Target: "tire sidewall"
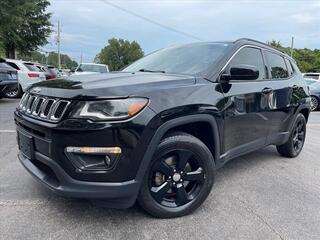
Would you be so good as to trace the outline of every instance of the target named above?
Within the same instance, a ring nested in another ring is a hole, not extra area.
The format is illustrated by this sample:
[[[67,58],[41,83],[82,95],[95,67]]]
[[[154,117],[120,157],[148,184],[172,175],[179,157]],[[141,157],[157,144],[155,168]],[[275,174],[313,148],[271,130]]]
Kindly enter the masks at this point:
[[[185,215],[191,212],[200,206],[209,194],[212,188],[214,181],[215,169],[214,160],[210,151],[203,142],[196,138],[192,136],[188,135],[180,135],[176,136],[172,136],[164,139],[159,145],[150,163],[142,184],[138,198],[140,205],[151,214],[156,217],[177,217]],[[155,162],[159,160],[159,156],[163,156],[164,153],[177,149],[187,149],[193,152],[200,164],[203,168],[205,172],[205,180],[201,189],[196,198],[190,202],[182,206],[177,207],[173,208],[163,206],[154,200],[150,192],[149,185],[149,176],[151,169]]]
[[[22,89],[20,85],[18,85],[17,92],[15,95],[11,96],[7,95],[9,94],[7,93],[4,94],[6,98],[19,98],[22,94]]]
[[[290,146],[292,150],[293,156],[298,156],[302,150],[304,146],[306,135],[306,121],[304,116],[300,113],[299,113],[296,118],[295,123],[294,121],[294,126],[291,133],[290,138],[290,140],[291,146]],[[296,151],[294,148],[293,140],[295,128],[297,127],[297,123],[300,121],[303,121],[304,136],[302,145],[300,149],[298,150],[300,151]]]

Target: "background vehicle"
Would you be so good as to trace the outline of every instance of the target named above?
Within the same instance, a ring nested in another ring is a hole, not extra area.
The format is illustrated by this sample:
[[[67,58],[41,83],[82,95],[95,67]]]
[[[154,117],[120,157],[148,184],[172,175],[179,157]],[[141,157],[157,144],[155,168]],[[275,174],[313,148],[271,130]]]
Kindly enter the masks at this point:
[[[75,70],[74,74],[78,75],[83,74],[88,74],[101,73],[105,73],[109,72],[108,66],[104,64],[86,63],[80,63]]]
[[[58,69],[51,65],[43,66],[42,65],[38,63],[34,63],[34,64],[42,73],[43,71],[46,77],[46,80],[53,79],[58,77]]]
[[[305,78],[307,85],[309,86],[311,98],[311,110],[314,111],[319,109],[320,97],[320,81],[312,79],[313,78]]]
[[[54,79],[58,77],[58,69],[56,67],[49,65],[44,67],[43,68],[44,72],[45,70],[45,75],[47,80]]]
[[[70,69],[58,69],[58,75],[59,79],[61,77],[68,77],[70,74]]]
[[[0,60],[0,98],[1,98],[9,91],[14,90],[17,88],[18,82],[17,71],[13,68],[6,64],[5,60],[1,59]]]
[[[15,98],[20,97],[23,93],[29,86],[33,84],[41,81],[46,80],[45,74],[35,65],[32,63],[20,60],[9,59],[5,59],[7,64],[17,70],[18,74],[18,87],[16,90],[7,92],[4,96],[11,98]]]
[[[316,80],[320,80],[320,73],[305,73],[303,74],[304,78],[310,78]]]
[[[124,208],[132,206],[137,201],[148,212],[157,217],[178,217],[189,213],[199,207],[208,196],[213,185],[216,171],[234,158],[269,145],[275,145],[280,155],[291,158],[298,156],[302,150],[305,141],[306,125],[310,111],[310,98],[307,86],[294,60],[285,54],[265,44],[253,40],[241,39],[233,42],[215,42],[190,44],[163,49],[142,58],[120,72],[75,76],[34,85],[24,96],[15,113],[15,121],[18,134],[19,158],[23,166],[46,187],[63,196],[99,199],[107,206]]]

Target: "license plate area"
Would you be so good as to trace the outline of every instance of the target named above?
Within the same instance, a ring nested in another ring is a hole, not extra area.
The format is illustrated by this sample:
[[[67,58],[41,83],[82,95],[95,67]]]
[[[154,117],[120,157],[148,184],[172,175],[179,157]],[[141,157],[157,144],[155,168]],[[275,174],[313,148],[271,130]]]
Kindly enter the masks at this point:
[[[20,151],[24,154],[27,158],[32,159],[34,158],[34,148],[33,137],[29,135],[19,132],[18,133],[18,143]]]

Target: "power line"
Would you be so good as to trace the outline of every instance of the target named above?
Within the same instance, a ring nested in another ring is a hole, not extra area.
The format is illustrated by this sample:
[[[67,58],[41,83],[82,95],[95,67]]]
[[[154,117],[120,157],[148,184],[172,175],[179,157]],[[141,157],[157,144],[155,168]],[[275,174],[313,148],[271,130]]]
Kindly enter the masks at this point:
[[[120,10],[136,17],[141,19],[158,26],[170,31],[180,34],[181,34],[199,41],[203,41],[203,40],[194,35],[187,33],[183,31],[178,30],[169,26],[163,25],[165,24],[160,23],[148,18],[134,12],[126,9],[111,2],[106,0],[99,0],[102,2]]]

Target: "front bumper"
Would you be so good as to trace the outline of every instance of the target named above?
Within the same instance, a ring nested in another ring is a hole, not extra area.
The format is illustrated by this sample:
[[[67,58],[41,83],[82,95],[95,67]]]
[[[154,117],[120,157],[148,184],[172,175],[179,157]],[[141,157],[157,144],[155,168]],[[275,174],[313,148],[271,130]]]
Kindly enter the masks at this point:
[[[140,185],[141,179],[136,176],[144,153],[149,143],[148,139],[153,136],[149,134],[142,134],[146,130],[145,125],[155,115],[150,109],[146,109],[143,115],[138,116],[129,122],[118,123],[96,124],[73,120],[72,121],[66,120],[57,124],[42,122],[19,113],[17,110],[15,113],[15,120],[17,129],[20,151],[18,156],[22,164],[30,173],[35,178],[46,187],[61,196],[91,199],[103,199],[103,204],[108,207],[125,208],[133,205],[137,197]],[[66,146],[88,146],[92,147],[113,146],[119,146],[123,150],[112,169],[93,171],[87,171],[78,168],[72,162],[65,150]],[[21,135],[31,140],[28,144],[21,148]],[[25,146],[31,149],[32,154],[26,154]]]
[[[139,185],[137,181],[133,180],[125,182],[116,183],[90,182],[76,180],[72,178],[56,163],[51,159],[37,152],[34,160],[30,160],[21,153],[19,153],[18,156],[21,163],[32,176],[47,188],[59,195],[66,197],[70,197],[92,199],[106,199],[106,206],[124,208],[134,205],[136,194],[139,189]]]

